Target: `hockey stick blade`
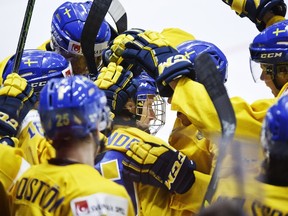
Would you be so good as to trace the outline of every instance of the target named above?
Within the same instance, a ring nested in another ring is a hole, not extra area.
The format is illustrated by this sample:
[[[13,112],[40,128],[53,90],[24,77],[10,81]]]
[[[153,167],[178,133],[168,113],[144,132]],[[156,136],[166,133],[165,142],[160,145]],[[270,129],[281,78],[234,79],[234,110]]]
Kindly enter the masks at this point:
[[[18,73],[22,56],[23,54],[27,36],[33,11],[35,3],[35,0],[29,0],[27,4],[27,5],[21,30],[20,34],[16,51],[14,59],[13,72]]]
[[[119,0],[113,0],[109,8],[108,12],[109,14],[112,18],[116,26],[117,30],[117,32],[110,24],[111,32],[111,38],[113,39],[119,35],[120,34],[127,30],[128,25],[127,22],[127,15],[125,10],[123,6],[120,2]]]
[[[97,74],[97,68],[94,55],[94,42],[103,21],[106,15],[111,4],[112,0],[93,0],[90,10],[83,29],[81,37],[81,45],[83,54],[86,60],[87,65],[88,69],[91,74]]]
[[[209,184],[202,203],[202,209],[204,206],[206,201],[211,202],[213,196],[216,190],[219,178],[219,173],[223,158],[226,152],[226,148],[228,144],[232,143],[236,127],[236,120],[234,111],[231,102],[229,98],[225,87],[222,81],[220,73],[217,69],[215,64],[211,57],[208,53],[204,53],[195,58],[195,68],[197,80],[204,85],[210,97],[217,112],[219,120],[221,125],[222,135],[221,140],[219,144],[219,152],[215,168],[213,172],[211,180]]]

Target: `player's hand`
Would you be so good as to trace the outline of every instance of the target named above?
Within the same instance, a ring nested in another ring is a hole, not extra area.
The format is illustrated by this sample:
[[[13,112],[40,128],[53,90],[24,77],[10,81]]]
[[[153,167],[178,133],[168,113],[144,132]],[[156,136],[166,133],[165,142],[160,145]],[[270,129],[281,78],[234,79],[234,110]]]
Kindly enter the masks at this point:
[[[123,67],[111,61],[107,67],[103,67],[100,72],[95,82],[96,85],[105,92],[107,99],[107,103],[110,107],[111,111],[115,114],[121,112],[124,106],[127,102],[129,98],[131,98],[135,95],[137,88],[137,84],[133,78],[133,73],[122,68]]]
[[[0,88],[0,135],[3,136],[12,136],[10,137],[16,136],[18,128],[21,123],[26,115],[35,104],[37,99],[33,89],[27,82],[26,79],[22,78],[16,73],[13,73],[8,75],[4,83],[2,88]]]
[[[266,25],[263,20],[264,16],[269,12],[271,12],[275,15],[279,15],[285,17],[286,13],[286,5],[284,1],[285,0],[222,0],[222,1],[230,6],[232,10],[234,10],[239,16],[243,17],[247,17],[254,23],[255,23],[258,30],[261,31],[265,29]]]
[[[134,40],[126,43],[126,49],[123,51],[122,56],[125,61],[141,66],[144,70],[148,72],[152,77],[156,79],[159,90],[160,95],[165,97],[169,97],[174,93],[170,87],[168,83],[183,75],[190,77],[191,79],[195,79],[195,75],[192,69],[192,65],[190,61],[185,56],[181,54],[175,49],[169,45],[169,43],[160,33],[152,31],[147,31],[140,33],[134,37]]]
[[[152,143],[135,143],[137,142],[131,144],[130,149],[126,153],[126,158],[123,162],[124,168],[124,176],[136,182],[141,182],[145,184],[149,184],[158,187],[166,188],[171,192],[175,192],[180,194],[184,193],[189,190],[195,181],[195,177],[193,172],[195,169],[195,164],[191,161],[182,153],[169,146],[162,144],[161,145]]]

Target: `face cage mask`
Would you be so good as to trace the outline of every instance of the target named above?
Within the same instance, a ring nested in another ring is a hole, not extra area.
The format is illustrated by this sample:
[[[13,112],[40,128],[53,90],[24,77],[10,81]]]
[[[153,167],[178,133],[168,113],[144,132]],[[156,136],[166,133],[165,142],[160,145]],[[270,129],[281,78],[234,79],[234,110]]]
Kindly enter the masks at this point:
[[[275,76],[283,76],[287,74],[288,74],[288,64],[286,63],[271,64],[263,63],[256,62],[251,59],[250,60],[250,69],[253,79],[255,83],[258,83],[263,80],[261,80],[261,76],[263,72],[266,73],[266,77],[270,80],[274,80]]]
[[[137,125],[140,125],[144,131],[148,132],[153,135],[154,135],[164,126],[166,119],[166,103],[164,99],[159,95],[147,94],[141,94],[137,96],[136,105]]]

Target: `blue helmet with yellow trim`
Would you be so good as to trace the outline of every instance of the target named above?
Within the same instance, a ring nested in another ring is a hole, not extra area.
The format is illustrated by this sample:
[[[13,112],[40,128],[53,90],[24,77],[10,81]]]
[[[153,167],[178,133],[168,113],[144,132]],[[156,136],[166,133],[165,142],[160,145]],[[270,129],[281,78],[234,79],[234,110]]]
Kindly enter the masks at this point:
[[[166,103],[162,97],[159,94],[155,79],[148,75],[148,72],[143,71],[133,79],[138,83],[138,86],[134,97],[134,101],[136,105],[136,117],[137,121],[136,122],[139,128],[151,134],[156,134],[162,127],[165,123],[166,119]]]
[[[250,67],[253,78],[255,82],[259,81],[264,67],[265,70],[268,75],[271,75],[272,79],[274,79],[275,75],[280,72],[288,73],[288,20],[284,20],[276,23],[268,27],[257,35],[252,42],[249,47],[250,53]],[[279,89],[283,86],[275,86]]]
[[[52,49],[62,54],[66,52],[66,54],[83,55],[80,42],[81,41],[81,37],[85,22],[89,13],[92,3],[90,0],[85,2],[66,2],[59,6],[55,11],[52,18],[51,33],[52,33],[51,44]],[[108,23],[104,20],[102,23],[97,35],[95,39],[94,52],[95,50],[95,57],[101,56],[103,50],[108,47],[108,42],[111,36],[111,30]]]
[[[73,75],[72,69],[70,63],[61,55],[51,51],[46,51],[34,49],[25,49],[23,53],[20,63],[18,74],[22,77],[26,79],[30,85],[34,88],[34,93],[38,94],[46,83],[49,80],[53,78],[67,77]],[[3,72],[3,79],[5,79],[8,75],[13,72],[14,60],[15,56],[12,56],[7,62]]]
[[[195,58],[202,53],[206,52],[210,54],[217,67],[218,71],[221,73],[222,80],[224,84],[227,80],[228,76],[228,63],[227,59],[225,55],[217,46],[212,43],[200,40],[188,40],[190,41],[186,41],[181,44],[177,46],[177,50],[183,55],[187,56],[190,61],[191,61],[192,65],[194,65]]]
[[[40,119],[47,138],[54,140],[61,139],[82,138],[88,135],[91,131],[104,129],[99,127],[103,116],[103,112],[107,112],[105,116],[109,116],[109,111],[106,106],[107,100],[104,92],[99,89],[93,82],[86,77],[79,75],[66,78],[56,78],[48,81],[40,93],[39,106]]]

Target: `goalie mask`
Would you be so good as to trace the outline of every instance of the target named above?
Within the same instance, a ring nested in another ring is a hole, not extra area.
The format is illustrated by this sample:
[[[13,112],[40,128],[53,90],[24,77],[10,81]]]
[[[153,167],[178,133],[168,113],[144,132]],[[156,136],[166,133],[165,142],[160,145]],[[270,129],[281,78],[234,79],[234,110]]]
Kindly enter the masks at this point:
[[[71,63],[75,74],[87,74],[88,72],[86,61],[83,55],[80,42],[81,41],[81,37],[85,22],[89,13],[92,4],[91,0],[86,2],[82,2],[76,3],[66,2],[57,8],[53,15],[51,29],[51,45],[52,49],[59,53],[69,60]],[[94,50],[95,61],[97,66],[100,67],[102,63],[102,59],[101,54],[104,49],[107,48],[111,35],[111,30],[108,23],[104,20],[101,25],[97,35],[95,39]]]
[[[166,103],[162,97],[159,94],[157,89],[155,80],[151,77],[145,72],[143,71],[139,76],[135,77],[139,84],[134,99],[136,106],[136,123],[139,128],[151,134],[156,134],[165,123],[166,113]]]

